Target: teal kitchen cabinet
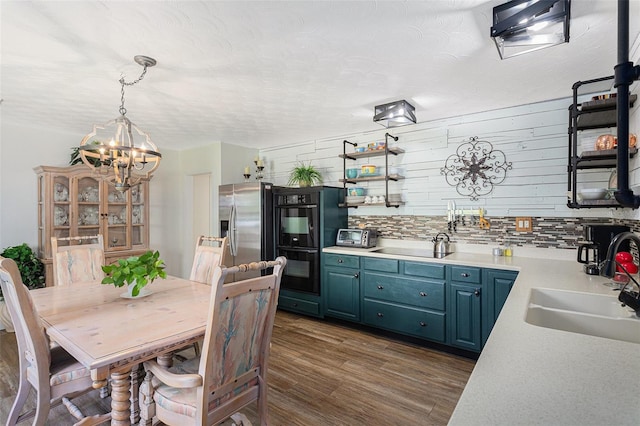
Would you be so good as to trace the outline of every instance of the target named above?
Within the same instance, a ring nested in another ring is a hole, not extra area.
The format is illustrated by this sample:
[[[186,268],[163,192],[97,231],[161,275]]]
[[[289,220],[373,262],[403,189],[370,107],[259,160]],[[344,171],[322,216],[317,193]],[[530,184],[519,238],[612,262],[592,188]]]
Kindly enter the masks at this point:
[[[482,347],[482,290],[482,272],[481,268],[461,266],[448,266],[449,285],[448,292],[447,310],[448,322],[447,326],[448,334],[448,341],[450,345],[479,352]]]
[[[399,271],[407,272],[407,263],[411,264],[409,270],[419,264],[391,259],[365,258],[363,272],[363,322],[367,325],[400,333],[444,343],[446,338],[445,295],[444,267],[431,269],[420,270],[420,272],[429,271],[425,275],[441,279],[429,279],[406,276]]]
[[[295,291],[289,291],[281,288],[278,301],[278,308],[294,312],[321,318],[322,316],[322,312],[320,299],[318,296],[311,294],[307,294]]]
[[[489,269],[483,269],[483,280],[485,292],[482,298],[483,323],[482,338],[483,347],[492,329],[517,277],[518,273],[514,271],[510,271]]]
[[[359,322],[361,317],[360,312],[360,302],[361,298],[360,289],[360,258],[357,256],[353,256],[330,254],[324,255],[324,262],[322,288],[325,300],[325,315],[338,318]]]

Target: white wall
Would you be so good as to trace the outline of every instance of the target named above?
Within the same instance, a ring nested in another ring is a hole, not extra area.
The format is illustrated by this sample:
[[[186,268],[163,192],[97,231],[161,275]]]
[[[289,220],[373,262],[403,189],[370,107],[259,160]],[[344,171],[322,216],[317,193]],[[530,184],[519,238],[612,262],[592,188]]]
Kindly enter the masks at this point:
[[[571,209],[567,207],[567,184],[568,108],[571,99],[560,99],[546,102],[446,119],[391,129],[389,133],[399,137],[398,142],[389,143],[403,148],[406,152],[390,159],[390,163],[404,168],[406,179],[397,183],[390,183],[390,193],[401,192],[406,204],[400,208],[368,207],[350,210],[350,214],[367,215],[389,215],[398,214],[421,215],[446,215],[447,200],[455,200],[458,208],[485,208],[488,215],[506,216],[573,217],[606,217],[614,214],[615,209]],[[455,187],[449,186],[441,172],[447,158],[455,152],[462,142],[474,136],[490,142],[494,149],[503,151],[508,162],[512,162],[512,167],[503,183],[494,187],[491,193],[474,201],[457,193]],[[343,160],[337,156],[343,152],[343,139],[360,144],[384,140],[385,128],[361,134],[342,135],[331,138],[297,143],[282,147],[261,150],[261,154],[269,163],[267,179],[278,185],[286,185],[290,171],[297,162],[311,162],[323,173],[325,185],[342,186]],[[611,171],[588,171],[583,174],[581,186],[606,185]],[[363,183],[369,194],[384,194],[384,182]],[[636,157],[631,163],[635,174],[633,182],[640,182],[640,162]],[[384,164],[383,156],[375,159],[351,161],[351,166],[371,162],[378,165]],[[634,108],[631,128],[637,134],[639,113]],[[636,218],[637,212],[626,209],[617,213]],[[590,148],[595,139],[584,141],[585,146]]]
[[[210,227],[213,231],[213,235],[219,236],[218,202],[218,187],[222,184],[243,182],[242,174],[245,166],[252,164],[258,150],[230,144],[215,142],[208,146],[181,151],[176,179],[181,182],[179,191],[177,191],[180,201],[166,206],[167,210],[173,210],[173,214],[180,218],[181,228],[181,235],[174,241],[179,242],[180,251],[179,259],[173,259],[181,268],[171,270],[171,274],[187,277],[192,264],[195,242],[192,236],[193,230],[189,218],[193,217],[193,182],[194,176],[205,173],[210,173],[212,193],[211,200],[211,222]]]
[[[0,250],[25,242],[35,249],[37,245],[37,180],[33,168],[40,165],[63,166],[68,165],[71,152],[71,147],[79,145],[83,135],[67,133],[51,129],[43,129],[36,126],[22,127],[14,125],[5,121],[0,129],[0,142],[1,146],[0,169]]]

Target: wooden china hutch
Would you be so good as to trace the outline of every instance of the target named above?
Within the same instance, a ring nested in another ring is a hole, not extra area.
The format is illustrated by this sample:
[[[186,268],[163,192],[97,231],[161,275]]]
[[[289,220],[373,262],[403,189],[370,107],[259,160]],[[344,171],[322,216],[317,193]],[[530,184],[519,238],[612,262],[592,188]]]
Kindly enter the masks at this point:
[[[38,254],[45,266],[45,278],[47,287],[53,285],[53,273],[51,243],[51,237],[70,237],[102,234],[104,239],[105,263],[112,263],[119,259],[143,253],[149,249],[149,207],[148,179],[142,179],[125,192],[118,191],[113,185],[113,174],[101,174],[97,169],[93,170],[82,164],[64,167],[39,166],[34,169],[38,178]]]

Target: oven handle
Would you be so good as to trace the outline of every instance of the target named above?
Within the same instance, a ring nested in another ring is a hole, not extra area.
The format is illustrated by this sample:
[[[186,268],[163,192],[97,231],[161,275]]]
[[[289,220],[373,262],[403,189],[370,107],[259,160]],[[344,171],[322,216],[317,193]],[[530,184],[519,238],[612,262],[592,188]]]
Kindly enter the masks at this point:
[[[279,247],[278,251],[279,253],[286,252],[308,253],[318,253],[318,249],[290,249],[292,248],[280,249]]]
[[[303,205],[281,204],[279,204],[275,206],[281,209],[292,208],[315,208],[318,206],[315,204],[310,204],[312,205],[307,204]]]

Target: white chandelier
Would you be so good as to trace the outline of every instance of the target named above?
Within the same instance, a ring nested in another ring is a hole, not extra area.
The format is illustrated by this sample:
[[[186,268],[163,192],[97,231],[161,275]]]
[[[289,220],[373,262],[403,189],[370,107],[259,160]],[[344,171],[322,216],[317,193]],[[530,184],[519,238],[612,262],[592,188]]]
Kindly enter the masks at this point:
[[[146,56],[139,55],[134,57],[135,62],[144,67],[143,71],[139,78],[131,82],[126,83],[123,76],[120,80],[121,86],[121,104],[119,110],[121,116],[102,125],[94,125],[92,132],[86,135],[82,140],[78,151],[83,163],[92,168],[98,168],[106,174],[112,168],[114,173],[114,187],[121,191],[126,191],[133,185],[143,178],[149,178],[159,165],[162,157],[149,135],[140,129],[125,116],[127,111],[124,105],[124,88],[135,84],[143,79],[148,68],[156,65],[156,60]],[[141,144],[135,145],[133,136],[134,132],[143,139]]]

